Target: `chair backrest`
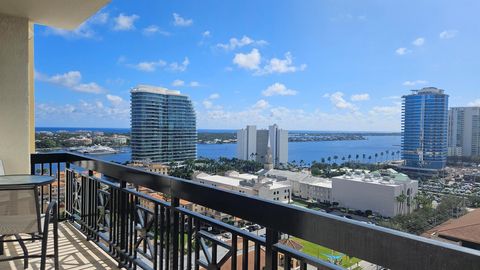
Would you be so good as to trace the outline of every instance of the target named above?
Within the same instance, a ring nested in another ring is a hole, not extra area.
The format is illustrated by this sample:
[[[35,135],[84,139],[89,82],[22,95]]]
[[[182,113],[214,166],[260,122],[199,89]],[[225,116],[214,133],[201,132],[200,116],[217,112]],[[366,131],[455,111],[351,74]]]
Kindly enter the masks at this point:
[[[0,160],[0,176],[5,175],[5,172],[3,162],[4,161]]]
[[[41,232],[40,223],[40,216],[37,187],[18,187],[18,189],[0,189],[0,235],[8,235],[22,233],[36,233]]]

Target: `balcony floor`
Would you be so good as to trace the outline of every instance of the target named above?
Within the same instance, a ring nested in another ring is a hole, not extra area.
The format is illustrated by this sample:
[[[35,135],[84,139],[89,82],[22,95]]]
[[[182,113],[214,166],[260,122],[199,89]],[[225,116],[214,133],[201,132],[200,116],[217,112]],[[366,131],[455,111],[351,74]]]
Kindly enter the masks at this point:
[[[118,269],[115,261],[107,254],[93,243],[86,240],[84,236],[71,225],[66,222],[59,223],[59,260],[60,264],[59,269],[77,270],[96,269]],[[6,243],[4,246],[5,256],[18,255],[23,255],[22,251],[18,243]],[[23,259],[12,261],[0,262],[0,269],[23,269]],[[32,242],[28,241],[25,243],[30,253],[35,254],[39,253],[41,241]],[[40,259],[29,259],[29,269],[35,270],[40,268]],[[48,252],[53,254],[53,240],[52,233],[48,233],[51,241],[48,245]],[[47,258],[47,269],[53,269],[53,259]]]

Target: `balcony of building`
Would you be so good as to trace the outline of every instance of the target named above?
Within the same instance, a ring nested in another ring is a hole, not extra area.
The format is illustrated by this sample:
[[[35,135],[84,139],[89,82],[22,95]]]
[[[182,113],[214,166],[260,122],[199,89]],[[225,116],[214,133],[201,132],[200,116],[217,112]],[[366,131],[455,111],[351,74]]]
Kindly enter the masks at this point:
[[[32,24],[37,23],[64,28],[73,29],[107,3],[107,0],[60,1],[3,0],[0,5],[0,160],[4,160],[8,174],[47,174],[56,178],[55,182],[39,190],[42,206],[55,199],[59,204],[58,214],[61,218],[60,235],[60,269],[110,269],[114,268],[137,269],[306,269],[354,269],[356,265],[341,264],[336,257],[356,258],[389,269],[480,269],[480,251],[436,241],[319,212],[223,190],[186,180],[147,172],[134,168],[70,153],[35,154],[34,133],[33,45],[34,41]],[[264,236],[251,233],[199,211],[198,207],[263,226],[265,232]],[[289,238],[297,238],[338,251],[327,255],[329,261],[310,255],[287,244]],[[17,244],[5,244],[5,257],[21,251]],[[0,264],[0,269],[16,269],[22,267],[22,261]],[[39,250],[39,242],[26,243],[31,250]],[[37,260],[31,259],[29,268],[39,269]]]

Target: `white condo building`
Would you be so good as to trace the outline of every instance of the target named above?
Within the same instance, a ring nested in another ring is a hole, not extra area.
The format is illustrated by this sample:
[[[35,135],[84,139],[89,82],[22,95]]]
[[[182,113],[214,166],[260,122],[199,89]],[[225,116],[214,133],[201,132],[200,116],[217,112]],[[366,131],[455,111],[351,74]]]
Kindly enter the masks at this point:
[[[448,156],[480,156],[480,107],[454,107],[449,109],[448,122]]]
[[[264,170],[261,174],[267,177],[276,179],[278,181],[284,181],[290,184],[292,189],[292,195],[299,197],[306,200],[312,200],[321,203],[330,203],[332,195],[332,183],[330,179],[322,178],[313,176],[309,174],[302,172],[294,172],[283,170],[272,169],[270,170]]]
[[[332,178],[332,200],[339,203],[339,206],[363,211],[368,210],[378,213],[386,217],[391,217],[412,212],[416,206],[413,200],[417,194],[418,190],[418,181],[412,180],[405,174],[399,173],[392,169],[378,171],[371,173],[365,173],[358,171],[350,172],[344,175]]]
[[[273,165],[277,166],[281,164],[286,164],[288,161],[288,130],[279,129],[277,125],[275,124],[266,129],[257,130],[256,126],[250,125],[243,129],[237,131],[237,158],[244,160],[254,160],[263,163],[267,163],[268,148],[270,144]]]

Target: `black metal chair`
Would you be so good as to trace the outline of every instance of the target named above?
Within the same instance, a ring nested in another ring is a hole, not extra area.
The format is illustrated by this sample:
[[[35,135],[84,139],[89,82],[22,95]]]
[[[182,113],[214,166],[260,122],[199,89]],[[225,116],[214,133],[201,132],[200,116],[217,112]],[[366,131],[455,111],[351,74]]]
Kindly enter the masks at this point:
[[[40,213],[40,209],[39,196],[37,188],[32,186],[25,187],[19,186],[14,188],[0,189],[0,255],[3,255],[3,243],[8,242],[18,242],[23,252],[23,256],[15,256],[0,258],[0,262],[20,259],[24,259],[24,268],[28,268],[28,258],[41,258],[40,270],[45,270],[47,257],[54,257],[54,266],[57,270],[59,266],[58,257],[58,221],[57,208],[58,206],[56,201],[51,201],[48,206],[45,215],[42,229],[42,217]],[[41,240],[41,254],[29,254],[24,241],[34,241]],[[53,223],[53,236],[54,254],[47,254],[47,243],[50,223]],[[27,238],[22,238],[20,234],[29,235]]]

